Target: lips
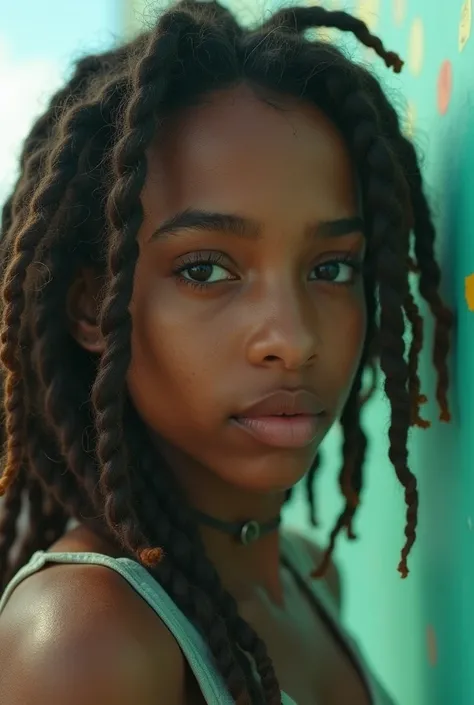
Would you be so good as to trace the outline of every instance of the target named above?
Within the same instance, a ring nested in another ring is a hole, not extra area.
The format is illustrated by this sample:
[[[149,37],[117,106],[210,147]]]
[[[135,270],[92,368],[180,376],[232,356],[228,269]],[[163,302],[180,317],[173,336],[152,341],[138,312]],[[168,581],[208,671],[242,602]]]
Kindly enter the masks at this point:
[[[320,400],[311,392],[304,389],[293,391],[283,389],[270,394],[250,406],[233,418],[236,425],[256,440],[266,445],[279,448],[301,448],[311,444],[320,432],[324,410]]]
[[[283,416],[308,415],[317,416],[324,412],[324,408],[318,398],[311,392],[305,389],[295,390],[296,391],[281,389],[266,396],[262,399],[248,407],[238,416],[249,418],[254,418],[272,416]]]

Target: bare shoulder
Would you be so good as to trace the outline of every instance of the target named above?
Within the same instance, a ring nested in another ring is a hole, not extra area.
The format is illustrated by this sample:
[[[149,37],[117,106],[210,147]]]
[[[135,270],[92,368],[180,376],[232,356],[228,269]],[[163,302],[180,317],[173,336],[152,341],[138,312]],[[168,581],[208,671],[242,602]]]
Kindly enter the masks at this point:
[[[324,579],[337,605],[340,610],[342,603],[342,585],[339,571],[335,562],[331,559]],[[293,530],[290,531],[291,535],[294,540],[299,542],[303,546],[314,562],[315,567],[321,563],[324,555],[324,551],[317,543],[301,532]]]
[[[54,565],[28,578],[15,589],[0,618],[0,662],[3,668],[0,683],[0,702],[10,705],[88,705],[95,702],[104,705],[155,705],[158,701],[172,705],[183,705],[185,680],[184,659],[175,640],[165,626],[121,576],[106,567],[79,565]]]

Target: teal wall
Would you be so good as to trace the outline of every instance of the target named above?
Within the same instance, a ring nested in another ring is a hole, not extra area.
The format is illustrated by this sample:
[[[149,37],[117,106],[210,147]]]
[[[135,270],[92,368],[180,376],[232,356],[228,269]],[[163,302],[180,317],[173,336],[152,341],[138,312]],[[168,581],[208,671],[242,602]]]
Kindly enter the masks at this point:
[[[333,9],[346,8],[364,18],[390,49],[398,51],[407,62],[402,76],[392,76],[369,52],[357,50],[355,43],[333,32],[325,34],[378,73],[399,110],[407,131],[413,134],[421,157],[440,235],[440,254],[445,280],[445,295],[457,313],[452,370],[453,384],[452,405],[454,421],[448,426],[439,424],[434,404],[425,411],[433,423],[430,430],[413,432],[410,443],[411,464],[419,479],[421,497],[418,539],[410,564],[412,574],[403,582],[396,571],[399,551],[403,542],[404,512],[403,496],[387,458],[386,434],[389,422],[387,405],[379,391],[365,412],[365,424],[370,440],[363,504],[356,526],[361,541],[338,546],[337,556],[345,582],[345,616],[373,666],[399,705],[474,705],[474,639],[474,566],[472,561],[474,537],[474,441],[470,433],[474,393],[474,371],[469,352],[474,349],[474,324],[465,299],[465,278],[474,271],[474,155],[474,39],[469,39],[471,7],[470,0],[371,0],[353,1],[329,0],[324,4]],[[325,443],[325,464],[317,485],[321,526],[314,534],[323,542],[341,506],[336,477],[340,460],[339,436],[336,429]],[[248,22],[261,18],[266,10],[281,4],[274,0],[227,0]],[[127,29],[132,30],[154,11],[150,0],[128,0],[127,6]],[[424,390],[433,397],[434,379],[430,365],[431,324],[427,325],[422,374]],[[288,512],[287,521],[307,530],[305,502],[300,493]]]

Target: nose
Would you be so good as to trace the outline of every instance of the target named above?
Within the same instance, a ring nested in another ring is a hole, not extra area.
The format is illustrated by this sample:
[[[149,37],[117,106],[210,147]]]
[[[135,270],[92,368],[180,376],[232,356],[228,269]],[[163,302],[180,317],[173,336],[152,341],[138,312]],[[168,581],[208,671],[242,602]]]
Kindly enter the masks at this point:
[[[247,352],[248,360],[252,365],[270,367],[279,367],[284,370],[295,371],[311,364],[318,358],[319,338],[316,307],[303,292],[296,292],[280,286],[278,292],[270,292],[254,307],[255,321],[255,327],[248,341]]]

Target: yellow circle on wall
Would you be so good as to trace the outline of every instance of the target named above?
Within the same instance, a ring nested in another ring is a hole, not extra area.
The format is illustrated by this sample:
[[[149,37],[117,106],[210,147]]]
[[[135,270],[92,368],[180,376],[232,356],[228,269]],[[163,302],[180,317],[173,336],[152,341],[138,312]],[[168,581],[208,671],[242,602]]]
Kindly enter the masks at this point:
[[[474,311],[474,274],[471,274],[465,278],[465,297],[468,308],[470,311]],[[471,520],[471,526],[469,526],[469,529],[472,530],[472,518]]]
[[[421,73],[424,59],[424,26],[421,18],[416,18],[412,24],[409,37],[408,58],[408,65],[411,71],[414,75],[418,75]]]
[[[416,121],[417,113],[415,104],[411,102],[408,102],[405,113],[404,118],[402,121],[402,129],[403,133],[408,139],[412,140],[414,137],[416,125]]]
[[[469,39],[471,31],[472,17],[472,0],[464,0],[463,4],[461,8],[461,12],[459,28],[459,35],[458,39],[459,43],[459,51],[462,52],[466,44]]]
[[[338,36],[338,32],[336,29],[328,28],[322,28],[317,30],[316,37],[318,41],[325,42],[332,44],[337,42]]]
[[[395,23],[399,26],[403,23],[406,17],[407,9],[407,0],[393,0],[393,18]]]
[[[365,22],[370,31],[374,31],[379,19],[380,7],[380,0],[359,0],[356,12],[355,11],[356,16]]]

